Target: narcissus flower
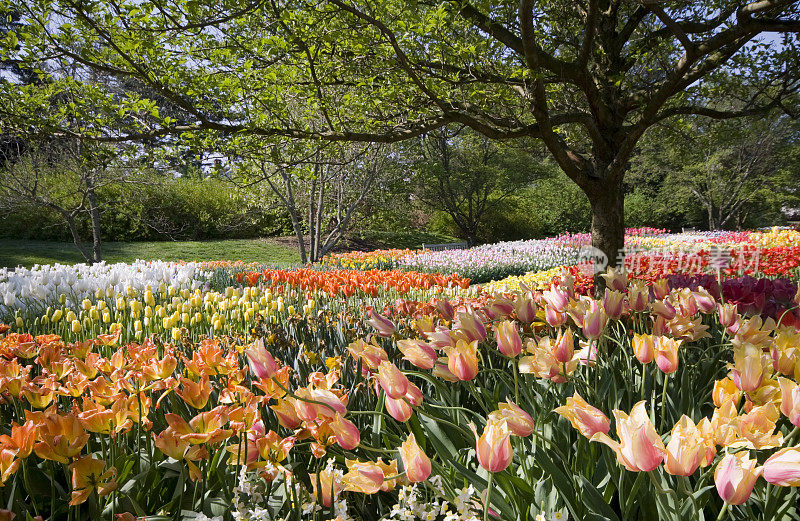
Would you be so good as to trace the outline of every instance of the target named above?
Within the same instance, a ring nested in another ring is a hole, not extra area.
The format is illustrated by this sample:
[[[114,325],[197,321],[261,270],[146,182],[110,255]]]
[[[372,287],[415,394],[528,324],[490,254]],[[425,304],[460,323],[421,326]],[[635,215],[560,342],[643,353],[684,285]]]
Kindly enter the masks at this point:
[[[734,454],[728,453],[718,464],[714,474],[716,487],[721,498],[727,503],[734,505],[742,504],[749,499],[756,481],[763,471],[763,467],[757,467],[757,460],[749,458],[749,451],[741,451]]]
[[[606,433],[598,432],[591,437],[591,441],[597,441],[605,444],[615,451],[618,462],[631,471],[652,471],[661,464],[665,455],[665,448],[646,411],[646,405],[645,401],[639,401],[632,409],[630,415],[618,410],[613,410],[616,422],[616,432],[620,439],[620,443],[611,439]]]
[[[398,449],[402,460],[404,469],[406,476],[411,483],[424,482],[430,475],[431,471],[431,461],[417,443],[414,435],[412,432]]]
[[[576,392],[570,397],[566,398],[566,405],[556,408],[554,412],[562,416],[568,420],[574,428],[580,431],[583,436],[590,438],[597,433],[602,433],[607,434],[610,429],[610,422],[607,416],[598,409],[590,405]]]

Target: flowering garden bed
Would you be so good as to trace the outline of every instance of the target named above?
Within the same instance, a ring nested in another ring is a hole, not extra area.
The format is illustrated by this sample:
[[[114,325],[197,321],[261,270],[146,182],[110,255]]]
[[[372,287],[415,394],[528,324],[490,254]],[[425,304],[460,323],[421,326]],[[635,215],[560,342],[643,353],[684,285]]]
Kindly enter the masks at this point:
[[[429,252],[400,252],[341,257],[315,269],[280,271],[241,265],[160,263],[4,271],[0,280],[0,389],[4,422],[0,446],[0,519],[135,519],[429,519],[795,519],[800,481],[800,387],[796,235],[786,232],[667,236],[654,231],[629,233],[628,242],[649,259],[627,273],[608,270],[606,295],[596,300],[590,296],[590,276],[571,259],[561,265],[531,264],[524,256],[553,251],[541,245],[484,247],[465,261],[487,274],[496,258],[524,250],[517,267],[534,273],[478,286],[461,270],[416,269]],[[542,241],[575,250],[585,244],[585,237]],[[690,270],[677,255],[699,258]],[[730,252],[719,260],[711,246]]]

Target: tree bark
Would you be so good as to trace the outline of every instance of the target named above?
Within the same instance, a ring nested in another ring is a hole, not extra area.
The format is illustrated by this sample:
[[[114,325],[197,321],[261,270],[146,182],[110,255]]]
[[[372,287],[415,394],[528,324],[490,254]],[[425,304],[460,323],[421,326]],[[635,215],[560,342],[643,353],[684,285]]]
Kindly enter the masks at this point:
[[[619,180],[613,181],[609,180],[603,181],[599,180],[592,184],[590,189],[585,191],[590,202],[592,213],[591,235],[593,247],[601,251],[607,258],[607,266],[616,267],[618,262],[623,262],[621,254],[624,247],[624,237],[625,233],[624,220],[624,194],[621,176]],[[595,287],[595,294],[599,296],[603,294],[605,287],[605,280],[596,272],[594,277]],[[605,272],[604,268],[600,271]]]

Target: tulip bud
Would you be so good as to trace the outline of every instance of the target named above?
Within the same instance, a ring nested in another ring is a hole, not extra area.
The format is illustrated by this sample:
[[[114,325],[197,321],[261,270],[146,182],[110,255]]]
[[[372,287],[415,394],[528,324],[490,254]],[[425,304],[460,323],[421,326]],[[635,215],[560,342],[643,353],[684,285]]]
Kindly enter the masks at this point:
[[[660,370],[666,374],[674,373],[678,368],[679,364],[678,350],[683,340],[677,340],[663,336],[655,337],[654,346],[655,361]]]
[[[733,326],[736,322],[738,317],[736,308],[735,304],[729,303],[723,304],[718,304],[717,306],[720,324],[724,327],[728,328]]]
[[[81,332],[83,328],[82,327],[81,322],[76,319],[71,322],[71,331],[76,334]]]

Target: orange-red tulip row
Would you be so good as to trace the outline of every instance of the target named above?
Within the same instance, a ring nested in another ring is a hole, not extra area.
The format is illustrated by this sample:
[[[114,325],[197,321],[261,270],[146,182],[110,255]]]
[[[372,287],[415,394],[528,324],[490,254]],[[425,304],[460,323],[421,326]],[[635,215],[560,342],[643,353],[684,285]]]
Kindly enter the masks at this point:
[[[341,296],[349,297],[357,293],[375,296],[382,290],[386,291],[393,290],[403,295],[414,289],[449,288],[468,288],[470,280],[454,275],[430,274],[397,270],[370,270],[366,271],[352,270],[318,271],[310,269],[299,269],[291,271],[269,269],[258,272],[241,272],[236,275],[236,280],[249,286],[254,286],[260,283],[270,286],[280,286],[286,284],[294,288],[305,290],[321,290],[333,297]]]

